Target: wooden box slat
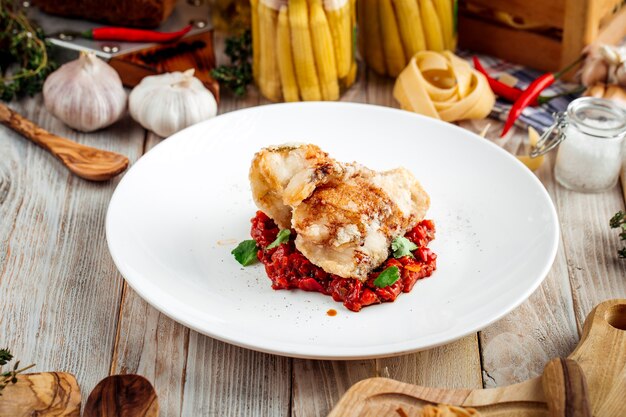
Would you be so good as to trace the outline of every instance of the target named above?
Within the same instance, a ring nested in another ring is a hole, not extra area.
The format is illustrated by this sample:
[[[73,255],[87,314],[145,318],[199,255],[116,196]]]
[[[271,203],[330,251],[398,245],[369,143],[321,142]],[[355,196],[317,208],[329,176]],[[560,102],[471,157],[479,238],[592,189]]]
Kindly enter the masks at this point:
[[[509,28],[467,16],[460,15],[458,19],[459,31],[459,44],[461,48],[495,56],[511,62],[520,63],[544,71],[553,71],[558,70],[561,51],[561,43],[554,39],[534,33]]]
[[[533,1],[525,0],[470,0],[468,3],[494,10],[506,11],[512,15],[522,18],[525,20],[543,24],[559,28],[563,28],[563,19],[566,0]]]

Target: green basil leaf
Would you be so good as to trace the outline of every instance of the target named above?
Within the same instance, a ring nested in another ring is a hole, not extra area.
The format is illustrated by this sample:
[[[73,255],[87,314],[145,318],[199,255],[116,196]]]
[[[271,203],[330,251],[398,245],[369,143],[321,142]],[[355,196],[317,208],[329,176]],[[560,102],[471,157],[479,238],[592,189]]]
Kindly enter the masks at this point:
[[[394,258],[400,258],[404,256],[409,256],[414,259],[414,256],[411,251],[415,250],[419,247],[407,238],[401,236],[393,240],[391,246],[393,253]]]
[[[284,230],[280,230],[275,240],[265,248],[268,249],[272,249],[280,245],[280,244],[285,243],[289,241],[290,234],[290,230],[288,229],[282,229]]]
[[[254,263],[257,259],[257,254],[258,248],[255,240],[244,240],[234,249],[231,252],[239,263],[244,266],[248,266]]]
[[[382,271],[379,275],[375,280],[373,284],[379,288],[383,288],[392,285],[400,278],[400,274],[398,266],[391,266]]]

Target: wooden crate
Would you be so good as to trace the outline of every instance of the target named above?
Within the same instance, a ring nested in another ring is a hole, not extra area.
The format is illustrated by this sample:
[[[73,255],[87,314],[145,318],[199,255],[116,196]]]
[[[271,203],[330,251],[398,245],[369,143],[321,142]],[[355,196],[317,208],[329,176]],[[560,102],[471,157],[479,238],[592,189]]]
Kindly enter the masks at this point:
[[[622,0],[459,0],[458,30],[460,47],[487,54],[544,71],[555,71],[576,60],[585,46],[596,41],[601,43],[614,44],[620,42],[626,35],[626,6]],[[524,21],[548,26],[553,29],[540,31],[516,29],[470,11],[476,7],[505,12]]]

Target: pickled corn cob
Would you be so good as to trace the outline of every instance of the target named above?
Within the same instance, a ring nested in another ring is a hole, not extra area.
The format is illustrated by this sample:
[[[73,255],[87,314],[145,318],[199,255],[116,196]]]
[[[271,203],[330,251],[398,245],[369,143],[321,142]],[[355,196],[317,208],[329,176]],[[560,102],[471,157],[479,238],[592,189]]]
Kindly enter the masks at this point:
[[[287,6],[281,6],[278,17],[277,38],[277,51],[278,67],[279,67],[284,101],[288,102],[299,101],[299,96],[297,82],[295,73],[291,48],[291,42]]]
[[[445,48],[443,36],[440,22],[432,0],[419,0],[420,9],[422,18],[422,22],[424,26],[424,30],[427,49],[438,52],[443,51]]]
[[[379,5],[379,10],[381,30],[383,43],[383,51],[386,67],[389,75],[396,77],[403,70],[406,65],[407,59],[404,52],[397,24],[396,23],[396,17],[393,9],[392,0],[377,0]]]
[[[321,0],[311,0],[310,13],[310,21],[311,35],[316,66],[319,78],[322,100],[337,100],[339,97],[339,89],[337,73],[337,65],[335,61],[335,54],[333,50],[333,40],[327,17],[323,9]]]
[[[350,0],[350,4],[351,28],[351,35],[352,33],[352,32],[356,26],[356,14],[357,0]]]
[[[344,88],[349,88],[356,80],[356,79],[358,72],[358,67],[357,63],[353,59],[350,69],[348,73],[345,77],[340,80],[341,82],[341,86]]]
[[[326,14],[332,37],[337,65],[337,72],[339,77],[345,77],[349,71],[352,59],[352,30],[350,4],[350,0],[325,0],[324,3]]]
[[[361,0],[364,17],[364,24],[360,26],[364,31],[363,35],[364,39],[364,48],[361,52],[367,63],[367,65],[374,69],[378,74],[386,74],[385,59],[383,53],[383,47],[382,34],[377,4],[371,0]]]
[[[314,56],[309,25],[308,9],[306,0],[290,0],[288,10],[294,62],[295,70],[301,97],[304,100],[321,100],[321,94],[319,82],[315,66]]]
[[[393,0],[393,4],[395,8],[398,26],[402,40],[402,44],[404,48],[405,55],[408,59],[419,51],[426,49],[426,43],[421,21],[420,11],[416,0]]]
[[[434,0],[434,4],[441,26],[445,49],[454,50],[455,48],[453,21],[452,8],[452,0]]]
[[[276,54],[276,39],[277,17],[278,12],[264,4],[262,0],[260,0],[258,6],[260,41],[260,50],[261,54],[260,58],[259,75],[258,85],[261,92],[267,99],[278,102],[281,98],[281,86]]]
[[[253,77],[257,85],[259,80],[260,56],[260,38],[258,16],[258,0],[250,0],[251,10],[251,19],[252,41],[252,47],[253,63],[252,67],[253,71]]]

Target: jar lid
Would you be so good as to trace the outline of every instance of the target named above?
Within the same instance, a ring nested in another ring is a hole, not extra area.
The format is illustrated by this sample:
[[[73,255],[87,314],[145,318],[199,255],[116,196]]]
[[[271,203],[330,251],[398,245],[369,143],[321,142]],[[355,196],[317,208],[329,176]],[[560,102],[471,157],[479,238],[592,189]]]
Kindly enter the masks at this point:
[[[591,97],[583,97],[575,100],[570,103],[567,109],[567,113],[569,122],[575,124],[577,128],[585,134],[601,138],[609,138],[619,136],[626,131],[626,111],[613,101],[606,99]]]

